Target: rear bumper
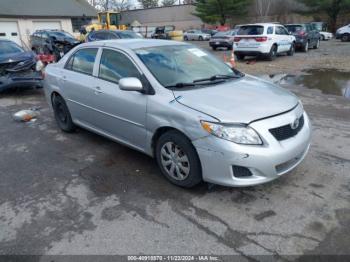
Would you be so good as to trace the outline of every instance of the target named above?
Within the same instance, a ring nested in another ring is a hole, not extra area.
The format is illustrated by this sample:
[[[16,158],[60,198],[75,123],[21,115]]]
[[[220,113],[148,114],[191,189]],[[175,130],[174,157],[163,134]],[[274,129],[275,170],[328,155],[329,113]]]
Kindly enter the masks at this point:
[[[229,48],[233,46],[233,43],[228,41],[221,41],[223,40],[214,41],[210,40],[209,45],[212,47],[224,47]]]
[[[235,54],[239,54],[243,55],[252,56],[265,55],[269,54],[271,49],[271,45],[267,44],[260,44],[256,46],[250,47],[243,47],[235,43],[234,46]]]
[[[33,86],[42,87],[42,76],[40,72],[36,72],[30,71],[28,72],[13,73],[2,77],[0,77],[0,92],[11,88],[18,87],[29,87]]]
[[[202,165],[203,179],[208,182],[225,186],[238,187],[244,187],[257,185],[269,182],[278,178],[296,168],[303,160],[306,156],[310,147],[311,133],[311,126],[307,114],[304,113],[305,122],[304,126],[297,135],[284,141],[277,141],[271,134],[268,129],[277,125],[282,125],[293,122],[297,114],[302,112],[298,108],[286,114],[252,123],[250,126],[258,132],[264,141],[264,145],[260,146],[253,146],[239,145],[232,142],[217,138],[213,136],[209,136],[193,142],[196,148]],[[250,171],[251,176],[245,177],[239,177],[234,172],[234,166],[243,167]]]

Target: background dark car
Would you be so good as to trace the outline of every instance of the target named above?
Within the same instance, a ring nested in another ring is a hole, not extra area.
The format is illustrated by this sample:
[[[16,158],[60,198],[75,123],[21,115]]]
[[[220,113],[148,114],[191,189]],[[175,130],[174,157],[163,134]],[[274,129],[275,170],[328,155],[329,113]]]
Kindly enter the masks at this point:
[[[81,43],[67,32],[59,30],[37,30],[32,34],[30,38],[30,42],[32,47],[32,50],[38,54],[51,54],[55,55],[56,59],[58,60],[63,57],[63,55],[70,51],[74,47]]]
[[[42,78],[41,73],[36,71],[36,63],[37,63],[35,55],[32,51],[27,52],[15,43],[11,41],[7,40],[0,40],[0,92],[10,88],[15,87],[34,86],[41,87],[41,82]]]
[[[203,29],[200,31],[206,34],[210,34],[212,36],[216,34],[217,33],[219,32],[217,30],[207,29]]]
[[[233,29],[233,30],[221,32],[216,33],[211,39],[210,38],[209,44],[212,48],[214,50],[221,47],[228,48],[226,49],[232,50],[233,47],[234,37],[237,34],[238,30],[239,29]]]
[[[98,31],[94,31],[90,32],[86,38],[86,42],[100,41],[102,40],[121,39],[128,39],[137,38],[141,38],[143,37],[133,31],[129,30],[119,31],[121,30],[100,30]]]
[[[319,32],[313,25],[309,24],[287,24],[285,26],[289,32],[289,33],[293,34],[296,38],[296,48],[298,48],[305,52],[306,52],[311,48],[318,49],[320,45],[321,36]]]

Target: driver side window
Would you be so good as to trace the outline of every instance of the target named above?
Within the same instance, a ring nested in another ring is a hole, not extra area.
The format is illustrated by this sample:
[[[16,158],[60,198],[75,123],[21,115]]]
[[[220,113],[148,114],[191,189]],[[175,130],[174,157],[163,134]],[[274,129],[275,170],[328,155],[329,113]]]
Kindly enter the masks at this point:
[[[117,51],[112,50],[108,49],[104,49],[101,58],[99,70],[99,78],[111,82],[118,83],[121,78],[128,77],[135,77],[141,80],[141,74],[129,58],[125,55]]]

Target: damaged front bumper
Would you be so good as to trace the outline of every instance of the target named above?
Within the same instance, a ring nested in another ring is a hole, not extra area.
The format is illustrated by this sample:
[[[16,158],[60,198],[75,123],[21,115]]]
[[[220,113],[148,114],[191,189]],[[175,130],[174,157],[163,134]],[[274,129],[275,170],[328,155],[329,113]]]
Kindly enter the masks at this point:
[[[11,73],[7,75],[0,77],[0,92],[1,92],[8,89],[16,87],[30,87],[28,86],[42,87],[42,76],[41,72],[29,71],[30,72]]]

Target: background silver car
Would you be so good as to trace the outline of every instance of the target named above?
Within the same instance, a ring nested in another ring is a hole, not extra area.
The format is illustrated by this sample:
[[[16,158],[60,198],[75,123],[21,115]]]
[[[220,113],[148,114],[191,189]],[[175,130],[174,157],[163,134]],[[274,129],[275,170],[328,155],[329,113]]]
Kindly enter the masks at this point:
[[[299,100],[293,94],[266,81],[240,73],[204,51],[186,43],[158,40],[131,39],[131,40],[105,41],[83,44],[73,50],[56,64],[50,65],[46,68],[45,91],[48,102],[52,105],[57,123],[62,130],[72,132],[77,125],[155,157],[162,173],[174,184],[184,187],[192,187],[203,181],[229,186],[249,186],[264,183],[277,178],[295,168],[307,154],[310,143],[310,122]]]
[[[211,35],[207,33],[205,33],[200,30],[189,30],[184,33],[184,39],[185,41],[190,40],[196,40],[201,41],[206,40],[206,41],[210,39],[211,37]]]

